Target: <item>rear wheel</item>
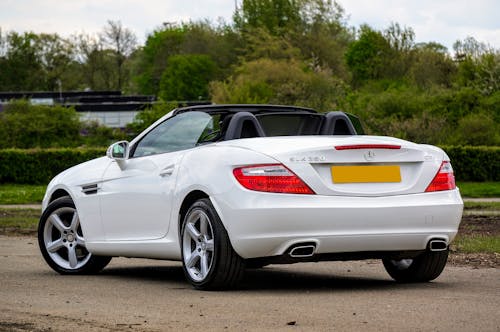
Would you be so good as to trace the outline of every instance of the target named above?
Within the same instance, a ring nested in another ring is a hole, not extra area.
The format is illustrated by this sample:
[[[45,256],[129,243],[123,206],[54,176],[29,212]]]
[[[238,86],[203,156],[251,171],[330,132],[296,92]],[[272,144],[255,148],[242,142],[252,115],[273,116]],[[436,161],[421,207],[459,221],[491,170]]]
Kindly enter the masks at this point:
[[[401,259],[397,260],[389,259],[383,259],[383,263],[386,270],[392,278],[399,282],[427,282],[436,279],[443,271],[447,261],[449,249],[442,251],[426,251],[415,258]]]
[[[41,252],[45,260],[52,269],[62,274],[85,274],[98,272],[104,268],[110,261],[111,257],[96,256],[91,254],[86,248],[85,241],[82,231],[78,214],[74,204],[70,197],[62,197],[51,202],[41,217],[38,228],[38,241]]]
[[[184,218],[181,230],[182,256],[184,273],[190,282],[196,289],[205,290],[209,290],[229,288],[236,286],[243,276],[244,268],[244,260],[233,250],[227,233],[217,213],[213,207],[209,199],[200,199],[193,204],[189,209]]]

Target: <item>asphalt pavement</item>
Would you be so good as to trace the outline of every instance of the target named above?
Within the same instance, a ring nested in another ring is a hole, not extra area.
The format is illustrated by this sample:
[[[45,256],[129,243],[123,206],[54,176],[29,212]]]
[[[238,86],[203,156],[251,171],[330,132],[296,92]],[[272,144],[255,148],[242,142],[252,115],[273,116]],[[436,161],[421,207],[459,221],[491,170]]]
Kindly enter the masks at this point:
[[[0,237],[0,331],[166,331],[170,330],[209,331],[310,331],[500,331],[500,269],[494,268],[477,269],[449,265],[436,281],[422,284],[397,284],[390,279],[379,261],[305,263],[281,266],[274,265],[258,270],[249,270],[239,290],[220,292],[204,292],[193,290],[184,277],[180,263],[150,260],[117,258],[100,274],[87,276],[61,276],[52,271],[42,260],[35,237]]]

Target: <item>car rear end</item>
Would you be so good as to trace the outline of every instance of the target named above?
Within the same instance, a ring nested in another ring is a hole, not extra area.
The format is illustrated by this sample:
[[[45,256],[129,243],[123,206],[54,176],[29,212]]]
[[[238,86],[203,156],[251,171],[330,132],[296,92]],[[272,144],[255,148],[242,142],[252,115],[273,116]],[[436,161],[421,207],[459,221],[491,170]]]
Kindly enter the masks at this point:
[[[263,153],[263,163],[229,165],[232,170],[231,180],[234,184],[229,191],[215,195],[212,199],[226,227],[235,251],[244,258],[275,257],[305,259],[354,257],[369,258],[379,254],[428,250],[445,250],[456,235],[461,218],[463,206],[459,191],[455,186],[452,167],[446,154],[438,148],[385,137],[355,136],[324,137],[308,136],[247,139],[223,143]]]

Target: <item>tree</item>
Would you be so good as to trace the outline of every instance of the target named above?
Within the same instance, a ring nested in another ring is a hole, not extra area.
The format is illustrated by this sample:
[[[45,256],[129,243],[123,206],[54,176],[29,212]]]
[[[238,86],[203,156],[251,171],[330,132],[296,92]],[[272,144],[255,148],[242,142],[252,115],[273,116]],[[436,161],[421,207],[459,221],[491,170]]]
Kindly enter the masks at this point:
[[[408,75],[412,82],[420,88],[429,88],[434,85],[438,85],[442,87],[452,87],[452,80],[456,73],[456,66],[455,64],[448,54],[445,46],[432,42],[430,43],[422,43],[415,45],[412,56],[413,61],[410,65]]]
[[[240,8],[236,10],[233,18],[236,26],[239,31],[245,31],[252,30],[256,28],[265,28],[273,35],[283,35],[300,25],[300,2],[291,0],[243,0]]]
[[[500,90],[500,51],[493,48],[484,43],[478,41],[472,37],[469,37],[464,40],[454,43],[455,58],[458,63],[458,74],[457,81],[460,86],[473,87],[479,90],[485,95],[491,95]]]
[[[185,32],[184,28],[170,25],[165,25],[164,27],[156,30],[151,34],[147,38],[145,45],[140,52],[140,57],[133,72],[136,73],[135,82],[140,93],[149,94],[158,94],[160,86],[160,81],[163,73],[166,67],[168,58],[173,55],[180,53],[180,49],[185,36]]]
[[[284,45],[288,44],[300,51],[297,59],[305,59],[312,70],[321,71],[330,71],[339,77],[347,78],[348,76],[344,61],[343,54],[348,43],[352,38],[352,34],[347,28],[344,18],[344,10],[337,2],[329,0],[249,0],[243,2],[234,15],[236,29],[242,34],[245,44],[245,58],[248,51],[255,54],[255,39],[259,36],[265,36],[266,33],[273,38],[280,38]]]
[[[239,66],[233,75],[225,81],[211,82],[211,89],[212,101],[219,103],[266,103],[298,105],[312,107],[322,111],[330,110],[338,108],[341,100],[345,97],[346,89],[343,82],[334,78],[327,72],[315,72],[308,69],[306,65],[295,60],[274,60],[262,58],[257,60],[246,62]]]
[[[31,105],[28,101],[14,101],[4,106],[4,110],[0,114],[0,145],[4,148],[28,148],[41,147],[39,148],[77,146],[80,141],[79,134],[80,124],[78,116],[74,109],[60,106]]]
[[[109,20],[103,30],[100,36],[104,46],[107,47],[114,52],[116,67],[116,76],[117,80],[116,84],[116,88],[120,90],[124,87],[125,75],[124,65],[127,58],[136,49],[137,43],[137,39],[134,33],[130,29],[123,27],[121,21],[113,21]]]
[[[176,55],[204,55],[209,56],[215,65],[212,79],[221,79],[230,74],[232,65],[237,62],[240,52],[241,36],[234,31],[226,24],[221,24],[214,26],[205,21],[177,25],[166,24],[149,35],[145,45],[142,50],[138,52],[133,71],[136,75],[135,82],[139,91],[148,94],[158,94],[160,89],[160,83],[163,74],[167,67],[169,57]]]
[[[43,66],[39,57],[38,41],[38,37],[35,33],[27,32],[20,34],[10,31],[4,38],[4,56],[0,57],[0,89],[6,91],[40,90],[44,90],[44,81]]]
[[[45,89],[51,91],[57,91],[61,87],[65,89],[75,89],[78,85],[78,79],[74,80],[78,71],[75,67],[76,63],[74,59],[75,51],[74,45],[69,40],[62,38],[56,34],[45,34],[43,33],[38,35],[38,44],[37,48],[39,61],[40,61],[43,69],[45,81]]]
[[[379,79],[385,77],[387,72],[387,66],[391,56],[391,48],[389,43],[380,32],[374,30],[370,27],[366,25],[360,27],[360,34],[358,39],[350,44],[345,54],[346,62],[353,75],[353,80],[355,84],[358,84],[364,80],[373,79]]]
[[[37,34],[30,32],[19,34],[15,32],[10,32],[4,37],[0,37],[1,41],[0,62],[0,90],[7,90],[18,91],[20,90],[57,91],[60,83],[67,88],[74,88],[78,86],[78,64],[75,60],[75,54],[73,45],[70,41],[55,34]]]
[[[117,77],[117,73],[115,69],[115,55],[114,51],[105,49],[101,39],[96,36],[88,34],[81,34],[73,36],[73,42],[77,50],[77,60],[80,64],[82,68],[80,75],[81,77],[81,86],[84,88],[89,88],[93,90],[108,90],[116,88]]]
[[[285,60],[300,59],[302,57],[300,49],[292,45],[290,41],[283,37],[271,35],[266,29],[256,28],[250,33],[245,33],[245,39],[246,43],[245,51],[243,58],[247,61],[262,59],[264,58],[276,60],[285,59]]]
[[[215,69],[215,64],[208,55],[175,55],[169,57],[166,68],[162,76],[159,95],[164,101],[204,100],[208,99],[208,82],[212,79]]]

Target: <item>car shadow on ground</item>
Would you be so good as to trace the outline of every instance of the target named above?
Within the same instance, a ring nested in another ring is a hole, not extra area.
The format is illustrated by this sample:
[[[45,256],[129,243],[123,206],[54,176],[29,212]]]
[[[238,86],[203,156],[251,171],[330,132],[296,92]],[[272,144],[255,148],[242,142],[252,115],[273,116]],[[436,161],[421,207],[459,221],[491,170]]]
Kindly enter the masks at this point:
[[[349,276],[341,275],[332,275],[321,272],[292,271],[273,266],[260,269],[247,269],[245,275],[239,286],[233,291],[256,291],[260,290],[287,291],[293,290],[298,291],[367,291],[381,291],[407,289],[418,289],[449,288],[447,284],[438,282],[411,284],[403,284],[395,282],[389,278],[372,277],[362,277],[358,275]],[[114,278],[149,281],[167,284],[171,283],[170,288],[181,289],[192,289],[185,277],[181,265],[177,266],[149,266],[127,267],[113,267],[107,268],[99,275]]]

